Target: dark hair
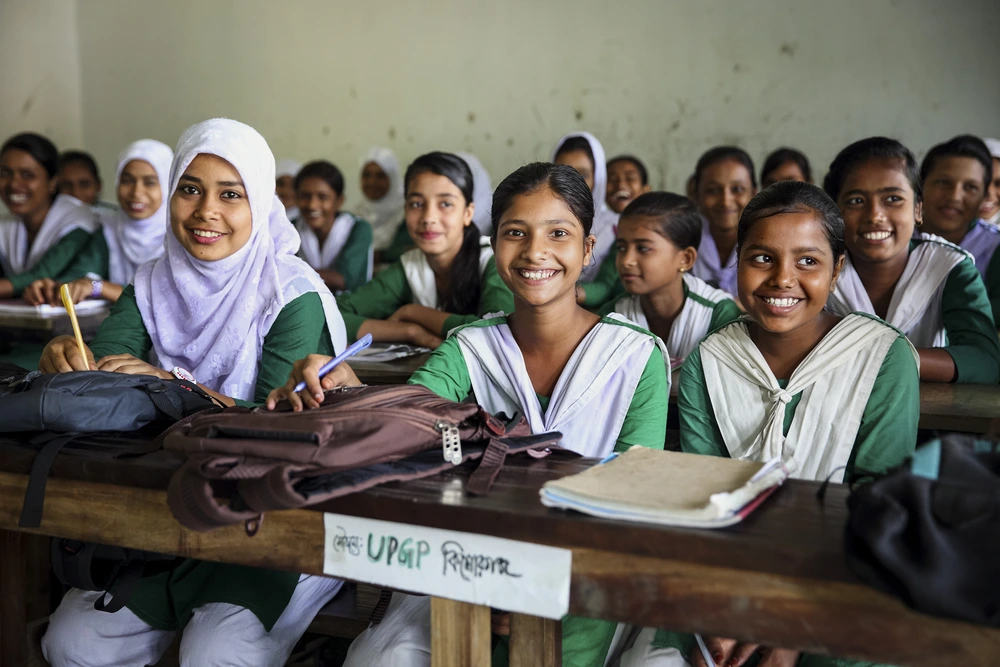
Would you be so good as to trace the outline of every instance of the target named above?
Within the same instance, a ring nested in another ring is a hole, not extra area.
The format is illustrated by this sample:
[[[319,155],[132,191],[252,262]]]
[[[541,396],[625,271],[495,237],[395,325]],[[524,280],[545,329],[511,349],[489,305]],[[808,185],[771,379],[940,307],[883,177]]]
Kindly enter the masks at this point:
[[[73,163],[81,163],[92,175],[96,181],[100,182],[99,170],[96,162],[92,156],[88,153],[80,150],[69,150],[64,152],[59,156],[58,163],[58,169],[61,170],[66,166]]]
[[[786,147],[782,147],[774,151],[768,155],[761,170],[761,182],[765,180],[767,175],[789,162],[795,163],[804,177],[806,181],[812,182],[811,166],[806,156],[798,150]]]
[[[947,157],[963,157],[975,159],[984,166],[984,189],[988,189],[989,185],[993,178],[993,158],[984,141],[978,137],[971,135],[959,135],[944,143],[934,146],[923,159],[920,169],[920,178],[922,183],[926,180],[939,159]]]
[[[756,172],[753,161],[747,152],[737,146],[718,146],[707,151],[698,160],[693,177],[695,192],[697,192],[703,170],[717,163],[727,160],[733,160],[745,166],[750,176],[752,187],[757,188]]]
[[[912,152],[897,140],[879,136],[856,141],[840,151],[831,164],[823,182],[823,188],[829,197],[836,201],[850,172],[857,167],[870,161],[888,161],[898,163],[900,171],[906,176],[915,195],[916,203],[922,199],[921,181],[916,160]]]
[[[792,213],[817,213],[820,218],[835,261],[845,254],[845,226],[837,204],[818,186],[804,182],[788,181],[780,181],[766,188],[753,197],[744,209],[739,222],[737,247],[742,248],[750,229],[756,221],[769,217]]]
[[[59,154],[55,145],[48,139],[41,135],[33,133],[22,133],[13,136],[6,141],[0,149],[0,155],[10,149],[20,150],[26,152],[45,169],[50,179],[57,175],[59,163]]]
[[[622,212],[621,219],[640,217],[656,218],[658,222],[658,233],[679,248],[698,247],[702,236],[702,218],[695,204],[686,197],[674,193],[664,192],[649,192],[636,197]]]
[[[572,167],[550,163],[535,162],[521,167],[510,174],[494,190],[491,213],[492,237],[495,242],[500,220],[505,212],[511,207],[516,197],[532,193],[546,186],[557,196],[564,201],[583,227],[585,237],[590,235],[595,213],[593,195],[582,176]]]
[[[294,186],[296,191],[304,180],[310,178],[319,178],[326,182],[335,193],[339,196],[343,195],[344,189],[344,178],[340,170],[333,164],[324,160],[319,160],[308,163],[300,169],[294,180]]]
[[[566,153],[578,151],[584,151],[588,156],[594,169],[596,170],[596,160],[590,143],[584,136],[571,136],[560,144],[555,154],[555,159]]]
[[[612,164],[619,162],[628,162],[634,165],[639,172],[642,185],[648,185],[648,174],[645,165],[637,158],[631,155],[621,155],[612,159],[607,162],[607,168],[609,171]]]
[[[473,314],[477,312],[481,293],[481,279],[479,263],[480,253],[480,232],[473,222],[465,227],[462,245],[450,269],[449,289],[441,305],[442,310],[459,314]],[[430,173],[447,178],[460,190],[467,205],[473,203],[474,182],[471,170],[466,162],[457,155],[437,151],[419,156],[410,164],[405,173],[404,182],[407,194],[412,179],[423,173]]]

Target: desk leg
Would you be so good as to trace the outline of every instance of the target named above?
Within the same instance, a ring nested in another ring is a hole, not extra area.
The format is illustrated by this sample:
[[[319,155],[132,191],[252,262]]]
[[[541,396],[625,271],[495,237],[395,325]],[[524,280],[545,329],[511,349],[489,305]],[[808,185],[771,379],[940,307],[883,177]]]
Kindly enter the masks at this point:
[[[431,667],[490,667],[491,659],[491,644],[490,611],[489,607],[434,597],[431,601]]]
[[[4,667],[13,667],[27,664],[28,581],[27,570],[27,549],[29,536],[19,532],[0,530],[0,664]]]
[[[510,623],[511,634],[509,667],[558,667],[562,664],[561,655],[561,622],[517,613],[512,613]]]

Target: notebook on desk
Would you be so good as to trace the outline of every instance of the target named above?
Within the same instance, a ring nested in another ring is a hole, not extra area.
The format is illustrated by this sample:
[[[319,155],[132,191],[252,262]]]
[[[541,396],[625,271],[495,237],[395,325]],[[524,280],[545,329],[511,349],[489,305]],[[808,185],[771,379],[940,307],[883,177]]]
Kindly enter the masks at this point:
[[[717,528],[735,525],[756,508],[788,478],[788,472],[778,459],[763,463],[659,450],[636,446],[621,454],[613,455],[600,464],[578,474],[547,482],[540,491],[541,502],[548,507],[568,509],[603,518],[684,527]]]
[[[373,344],[368,348],[356,354],[351,363],[362,362],[383,362],[415,356],[430,352],[430,348],[419,347],[403,344]]]
[[[37,305],[31,305],[19,299],[0,300],[0,315],[35,315],[45,318],[63,316],[67,315],[67,311],[63,306]],[[109,306],[109,301],[97,299],[98,300],[86,300],[74,305],[78,317],[102,311]]]

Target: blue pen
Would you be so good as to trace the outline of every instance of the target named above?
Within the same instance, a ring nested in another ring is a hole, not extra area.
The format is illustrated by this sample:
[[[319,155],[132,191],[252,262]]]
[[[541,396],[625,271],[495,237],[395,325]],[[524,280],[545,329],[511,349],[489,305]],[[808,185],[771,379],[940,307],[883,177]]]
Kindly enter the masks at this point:
[[[322,366],[318,374],[319,378],[321,379],[343,361],[371,345],[373,341],[371,333],[369,333],[349,346],[344,351]],[[302,381],[295,386],[294,391],[296,393],[300,392],[306,388],[306,382]]]

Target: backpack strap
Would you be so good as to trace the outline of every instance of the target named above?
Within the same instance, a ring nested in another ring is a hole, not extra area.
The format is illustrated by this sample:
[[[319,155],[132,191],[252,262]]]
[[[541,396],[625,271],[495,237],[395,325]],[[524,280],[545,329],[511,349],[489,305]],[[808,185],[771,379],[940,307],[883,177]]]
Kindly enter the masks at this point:
[[[41,523],[47,479],[57,453],[67,444],[78,437],[79,433],[73,433],[54,436],[45,433],[42,437],[33,439],[32,444],[40,444],[45,443],[33,461],[21,514],[18,523],[19,527],[30,528],[38,528]]]
[[[466,491],[472,495],[487,495],[506,459],[509,448],[507,444],[499,438],[491,437],[488,445],[476,469],[470,476],[466,485]]]
[[[95,600],[94,607],[97,611],[101,611],[109,613],[115,613],[124,607],[130,599],[143,575],[146,563],[144,559],[127,559],[117,568],[112,576],[112,581],[105,594]],[[109,601],[107,595],[111,596]]]
[[[369,628],[380,624],[387,610],[392,598],[393,590],[382,588],[380,592],[379,598],[369,617]]]

